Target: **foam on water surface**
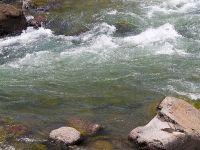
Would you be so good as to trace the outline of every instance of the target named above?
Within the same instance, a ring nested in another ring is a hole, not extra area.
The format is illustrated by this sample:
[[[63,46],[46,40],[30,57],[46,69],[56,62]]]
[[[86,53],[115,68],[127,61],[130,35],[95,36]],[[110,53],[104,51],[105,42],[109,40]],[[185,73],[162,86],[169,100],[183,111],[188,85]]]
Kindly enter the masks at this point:
[[[6,46],[11,46],[15,44],[20,44],[24,46],[26,46],[26,44],[39,40],[37,39],[41,37],[46,38],[48,38],[52,36],[53,34],[51,30],[49,29],[40,28],[37,30],[31,27],[30,27],[26,30],[24,30],[22,34],[18,36],[11,37],[7,37],[2,39],[0,39],[0,48],[2,48]]]
[[[131,42],[137,45],[143,46],[147,44],[150,44],[156,42],[161,42],[169,40],[174,40],[179,37],[181,37],[182,36],[178,34],[174,28],[174,26],[168,23],[159,27],[154,29],[155,28],[150,28],[143,32],[138,35],[134,36],[132,36],[124,38],[124,41],[127,42]]]
[[[168,1],[161,2],[160,4],[156,5],[147,6],[148,12],[148,17],[153,17],[157,12],[157,14],[160,13],[160,12],[168,15],[174,13],[180,13],[178,14],[185,13],[189,13],[194,12],[199,10],[200,2],[199,0],[174,0],[176,1],[172,0],[168,0]]]
[[[182,95],[186,96],[192,99],[199,99],[200,82],[199,37],[194,34],[188,34],[191,28],[198,34],[198,17],[199,1],[189,0],[170,0],[166,1],[153,1],[146,3],[143,1],[137,1],[141,8],[136,11],[133,9],[117,9],[119,8],[101,10],[100,14],[94,14],[94,18],[98,20],[88,26],[88,31],[79,34],[75,36],[55,35],[50,29],[41,28],[37,29],[29,28],[20,35],[0,39],[0,111],[9,115],[15,115],[19,120],[31,122],[36,128],[56,122],[55,124],[60,121],[75,115],[88,119],[100,120],[108,128],[110,137],[122,137],[127,141],[127,133],[136,125],[145,123],[149,118],[147,116],[147,108],[151,101],[169,95],[173,96]],[[130,28],[125,34],[118,32],[118,30]],[[124,1],[130,4],[136,1]],[[28,139],[23,139],[26,141],[32,141]],[[130,120],[131,117],[136,120]],[[115,149],[124,149],[118,147]],[[122,129],[123,125],[127,125]]]

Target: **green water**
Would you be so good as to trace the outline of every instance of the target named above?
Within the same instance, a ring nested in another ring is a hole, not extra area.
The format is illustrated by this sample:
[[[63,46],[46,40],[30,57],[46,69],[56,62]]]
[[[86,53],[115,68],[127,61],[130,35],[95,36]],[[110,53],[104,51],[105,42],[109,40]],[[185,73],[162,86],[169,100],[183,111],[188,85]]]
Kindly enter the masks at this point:
[[[33,131],[31,136],[36,137],[45,138],[50,130],[67,124],[70,118],[80,118],[100,123],[105,126],[105,131],[103,134],[113,145],[113,149],[133,149],[134,146],[127,141],[127,136],[130,131],[137,126],[146,124],[152,117],[149,109],[151,104],[169,95],[176,96],[181,95],[196,100],[200,98],[200,52],[199,31],[200,18],[199,9],[200,1],[187,0],[179,1],[127,1],[91,1],[66,1],[61,10],[55,12],[54,17],[58,15],[63,22],[64,26],[63,30],[65,33],[81,25],[87,26],[87,31],[79,35],[73,36],[55,35],[51,30],[42,28],[37,30],[29,28],[27,31],[16,37],[8,37],[0,40],[0,112],[1,116],[8,116],[31,127]],[[66,21],[74,18],[78,19],[65,28]],[[66,16],[70,11],[72,18]],[[85,4],[80,6],[80,2]]]

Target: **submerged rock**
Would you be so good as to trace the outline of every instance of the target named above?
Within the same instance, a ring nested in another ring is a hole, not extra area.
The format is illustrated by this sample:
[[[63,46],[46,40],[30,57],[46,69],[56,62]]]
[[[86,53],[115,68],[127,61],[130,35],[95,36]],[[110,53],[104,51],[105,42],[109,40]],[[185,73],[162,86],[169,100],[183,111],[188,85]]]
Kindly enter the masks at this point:
[[[63,143],[68,146],[70,145],[74,145],[75,144],[81,140],[81,136],[80,132],[75,129],[71,127],[62,127],[51,131],[49,137],[49,138],[57,143],[57,142],[59,143]]]
[[[185,101],[183,100],[171,97],[166,97],[161,103],[158,108],[157,114],[147,125],[142,127],[138,127],[131,131],[129,135],[129,139],[134,141],[138,145],[140,149],[151,150],[195,150],[200,149],[200,144],[199,146],[200,138],[200,112],[194,107]]]
[[[6,125],[4,128],[6,132],[9,136],[20,137],[18,136],[25,135],[27,132],[28,134],[29,129],[25,126],[21,124],[12,124],[10,125]]]
[[[69,125],[75,128],[84,136],[91,136],[96,134],[101,130],[104,128],[99,124],[95,123],[91,123],[80,119],[74,118],[69,121]]]
[[[90,145],[88,149],[91,150],[113,150],[112,145],[109,141],[103,140],[98,140],[96,141]]]
[[[0,4],[0,36],[3,36],[9,34],[14,34],[22,32],[22,30],[26,29],[27,25],[26,19],[22,11],[16,8],[15,6],[7,4]]]
[[[32,150],[47,150],[47,147],[45,145],[41,144],[34,144],[30,145],[29,149]]]

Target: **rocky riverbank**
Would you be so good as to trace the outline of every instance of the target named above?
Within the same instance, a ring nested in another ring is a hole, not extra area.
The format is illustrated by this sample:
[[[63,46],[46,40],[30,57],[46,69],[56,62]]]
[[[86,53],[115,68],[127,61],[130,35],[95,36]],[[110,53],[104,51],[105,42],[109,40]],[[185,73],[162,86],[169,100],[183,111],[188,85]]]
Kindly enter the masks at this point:
[[[119,9],[125,7],[122,3],[118,1],[116,2],[112,2],[108,0],[98,1],[88,1],[84,3],[80,1],[75,1],[77,2],[71,1],[51,0],[45,1],[47,0],[23,0],[23,1],[20,7],[23,17],[25,16],[27,20],[26,26],[32,26],[36,28],[43,26],[47,28],[52,30],[55,34],[70,35],[70,36],[79,35],[93,28],[93,25],[97,23],[109,21],[111,25],[115,25],[117,29],[116,31],[120,34],[125,34],[129,32],[139,33],[140,31],[138,28],[139,25],[141,27],[145,24],[141,22],[136,22],[140,20],[136,16],[135,20],[130,20],[126,18],[122,18],[122,16],[115,17],[110,18],[108,13],[107,18],[101,19],[101,16],[97,15],[99,13],[104,9]],[[21,24],[20,28],[13,28],[12,33],[18,29],[18,32],[25,29]],[[19,5],[19,1],[15,2]],[[8,34],[7,32],[3,34]]]
[[[135,143],[138,145],[138,149],[145,150],[197,150],[199,149],[200,121],[200,111],[193,106],[189,103],[183,100],[172,97],[166,97],[157,107],[157,114],[146,126],[142,127],[138,127],[131,131],[128,137],[130,141]],[[23,124],[18,123],[9,118],[0,118],[0,148],[5,149],[15,150],[27,148],[30,150],[69,150],[113,150],[113,146],[109,141],[104,134],[104,127],[97,123],[90,122],[77,118],[72,118],[68,120],[66,124],[58,128],[51,130],[47,133],[46,138],[41,139],[35,138],[30,138],[32,132],[31,128]]]
[[[156,116],[144,127],[138,127],[131,131],[130,136],[129,134],[129,139],[137,143],[140,149],[149,150],[197,150],[200,148],[199,144],[200,140],[200,111],[198,110],[190,104],[183,100],[171,97],[166,97],[161,103],[158,107],[158,111]]]

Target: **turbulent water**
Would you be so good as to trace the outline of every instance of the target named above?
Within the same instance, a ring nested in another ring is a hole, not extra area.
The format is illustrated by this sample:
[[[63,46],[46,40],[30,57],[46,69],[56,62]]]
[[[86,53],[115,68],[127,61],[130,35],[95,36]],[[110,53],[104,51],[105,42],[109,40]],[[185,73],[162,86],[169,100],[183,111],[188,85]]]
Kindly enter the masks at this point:
[[[176,96],[180,95],[188,97],[195,100],[200,99],[200,0],[166,0],[138,1],[126,0],[122,1],[125,7],[119,8],[103,8],[97,13],[93,15],[95,21],[90,24],[89,30],[76,36],[55,35],[50,29],[41,28],[37,29],[29,28],[18,36],[0,39],[0,115],[11,116],[19,121],[27,122],[32,127],[35,132],[40,132],[53,126],[58,126],[65,124],[67,120],[74,117],[78,117],[102,123],[106,128],[106,134],[116,148],[122,149],[130,130],[137,126],[146,123],[151,117],[148,110],[151,103],[156,100],[159,100],[168,95]],[[120,28],[116,20],[120,18],[125,26]]]

